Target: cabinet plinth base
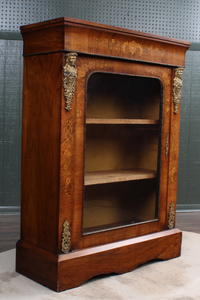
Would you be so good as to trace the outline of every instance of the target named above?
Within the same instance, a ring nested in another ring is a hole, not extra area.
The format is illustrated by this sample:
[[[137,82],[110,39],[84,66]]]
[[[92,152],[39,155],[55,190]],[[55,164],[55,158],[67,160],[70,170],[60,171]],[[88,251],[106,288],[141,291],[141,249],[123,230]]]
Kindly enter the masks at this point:
[[[94,276],[102,274],[117,273],[119,274],[131,271],[140,265],[154,259],[159,259],[168,260],[180,256],[181,247],[182,233],[179,229],[172,229],[126,240],[95,247],[85,249],[65,254],[61,254],[57,255],[28,243],[22,240],[18,241],[16,249],[16,271],[41,284],[55,291],[59,292],[79,286]]]

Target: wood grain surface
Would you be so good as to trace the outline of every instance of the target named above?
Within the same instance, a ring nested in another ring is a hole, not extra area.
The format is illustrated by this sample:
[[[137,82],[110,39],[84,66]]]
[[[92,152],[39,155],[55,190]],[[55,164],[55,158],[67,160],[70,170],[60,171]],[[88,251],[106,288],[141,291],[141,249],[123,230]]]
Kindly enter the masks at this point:
[[[66,51],[90,54],[95,54],[119,58],[124,58],[134,60],[143,61],[168,65],[183,66],[185,65],[185,49],[190,47],[191,43],[175,39],[168,38],[121,28],[103,24],[63,17],[58,19],[20,27],[24,41],[24,55],[28,55],[36,53],[43,53],[61,51]]]
[[[58,228],[59,189],[60,137],[60,102],[62,87],[62,75],[61,71],[62,63],[62,53],[53,54],[32,56],[24,59],[23,106],[22,135],[22,166],[21,171],[22,175],[21,186],[21,238],[48,250],[57,252]]]
[[[135,180],[152,178],[156,178],[156,172],[154,171],[142,169],[128,169],[124,170],[119,170],[105,171],[89,172],[85,173],[85,185],[91,185],[108,183],[115,182],[121,182]]]
[[[86,120],[86,124],[158,124],[159,122],[158,120],[142,119],[103,119],[87,118]]]
[[[23,241],[19,241],[17,245],[17,259],[16,270],[20,273],[39,283],[59,292],[79,286],[91,278],[97,275],[115,273],[121,274],[132,270],[140,265],[153,259],[157,259],[168,260],[180,256],[181,238],[182,234],[180,230],[174,229],[173,230],[156,233],[132,239],[78,251],[72,253],[61,255],[56,255],[40,248],[34,246]]]

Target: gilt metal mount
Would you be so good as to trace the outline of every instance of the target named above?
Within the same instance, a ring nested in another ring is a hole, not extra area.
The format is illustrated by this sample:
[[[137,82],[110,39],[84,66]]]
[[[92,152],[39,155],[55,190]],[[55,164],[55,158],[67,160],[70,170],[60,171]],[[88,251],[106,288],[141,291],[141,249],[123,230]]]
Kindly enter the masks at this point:
[[[175,71],[175,76],[173,80],[173,89],[174,105],[175,105],[174,109],[174,113],[177,114],[178,114],[178,111],[179,105],[181,101],[182,85],[182,80],[183,68],[176,68]]]
[[[174,207],[174,203],[172,202],[171,201],[169,215],[168,224],[168,228],[170,229],[174,228],[175,222],[175,216]]]
[[[64,94],[66,102],[66,107],[64,108],[68,111],[72,110],[71,109],[71,102],[74,95],[76,84],[77,72],[76,63],[77,53],[68,53],[66,56],[66,64],[63,68],[64,72],[63,87],[64,85]]]
[[[69,224],[67,220],[65,220],[65,222],[63,224],[62,242],[62,252],[66,254],[67,253],[70,251],[70,245],[71,243],[70,238],[70,234],[71,236],[69,229]]]

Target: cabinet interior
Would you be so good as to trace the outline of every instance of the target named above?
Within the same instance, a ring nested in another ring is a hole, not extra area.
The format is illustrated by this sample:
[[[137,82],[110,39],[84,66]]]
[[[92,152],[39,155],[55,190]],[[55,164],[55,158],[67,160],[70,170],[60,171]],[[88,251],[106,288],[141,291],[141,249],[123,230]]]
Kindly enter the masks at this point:
[[[134,76],[110,73],[97,72],[90,75],[87,82],[86,93],[86,120],[85,143],[85,163],[84,184],[83,207],[83,235],[97,231],[115,228],[121,226],[130,225],[153,220],[158,218],[159,187],[158,174],[160,167],[160,160],[158,156],[161,136],[160,130],[161,118],[161,84],[159,80],[154,78]]]

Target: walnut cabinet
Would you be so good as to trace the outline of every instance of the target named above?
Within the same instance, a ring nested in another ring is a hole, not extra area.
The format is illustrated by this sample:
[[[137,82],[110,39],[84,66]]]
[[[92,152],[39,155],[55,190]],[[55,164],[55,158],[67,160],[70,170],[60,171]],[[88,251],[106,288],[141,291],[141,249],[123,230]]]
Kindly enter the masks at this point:
[[[180,255],[181,245],[181,231],[174,228],[175,224],[179,138],[180,109],[182,81],[182,74],[185,63],[185,53],[191,43],[95,23],[68,18],[62,18],[21,27],[24,43],[23,116],[22,149],[21,212],[21,237],[17,244],[16,271],[56,291],[61,291],[79,286],[92,277],[100,274],[123,273],[132,270],[141,264],[153,259],[171,259]]]

